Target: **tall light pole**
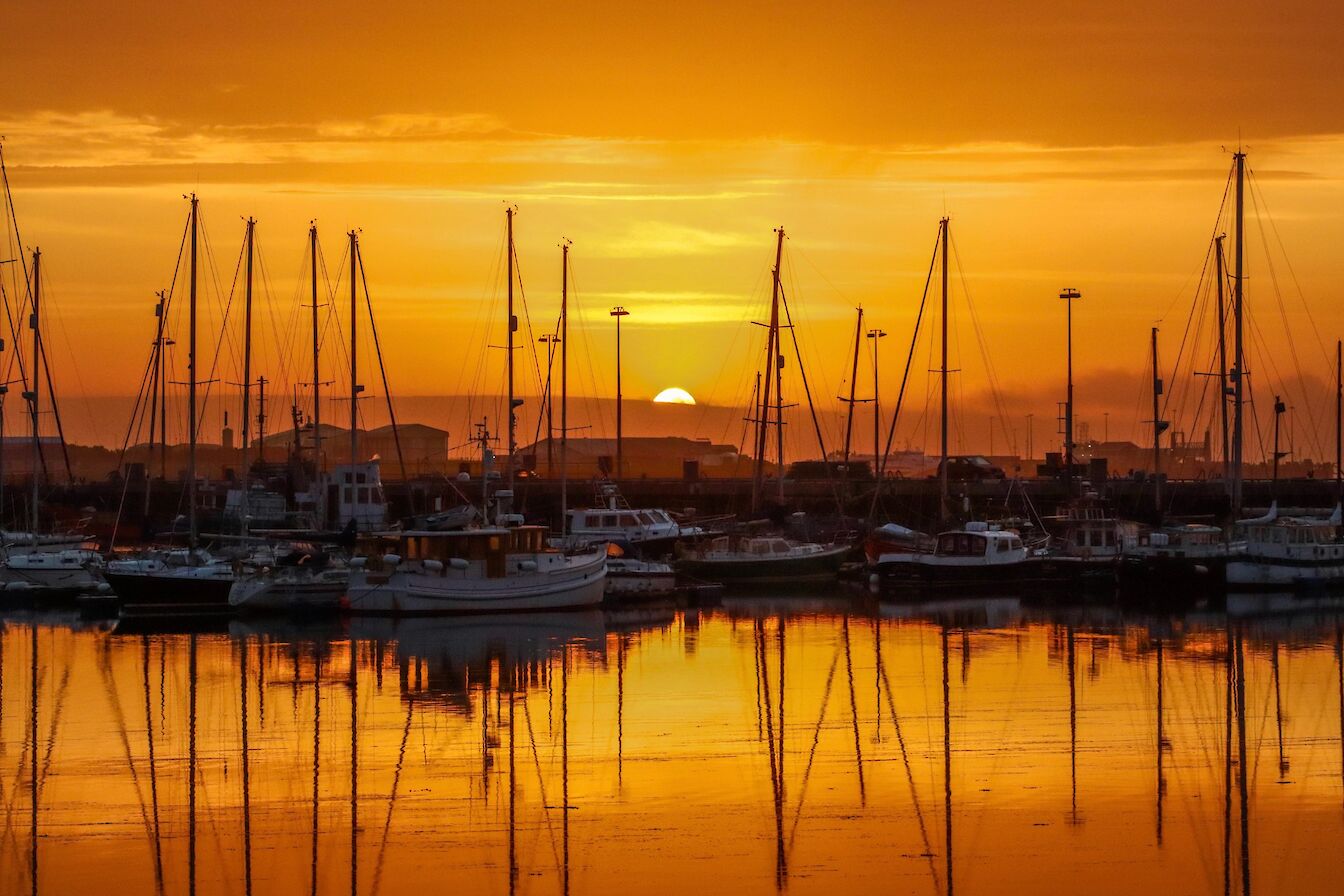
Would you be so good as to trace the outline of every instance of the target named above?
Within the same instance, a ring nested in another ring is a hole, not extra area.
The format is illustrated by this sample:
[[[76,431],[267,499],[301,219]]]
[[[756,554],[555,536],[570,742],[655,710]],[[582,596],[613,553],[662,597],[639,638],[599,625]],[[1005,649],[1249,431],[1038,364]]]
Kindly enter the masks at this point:
[[[623,476],[623,431],[622,408],[621,355],[621,318],[630,314],[623,307],[617,306],[610,311],[610,315],[616,319],[616,442],[615,474],[618,479]]]
[[[1074,301],[1081,298],[1081,293],[1075,288],[1064,288],[1058,296],[1066,302],[1067,364],[1067,391],[1066,396],[1064,446],[1066,473],[1071,484],[1073,476],[1074,422],[1073,374],[1072,361],[1072,305]]]
[[[879,438],[881,417],[880,412],[879,383],[879,340],[888,334],[878,328],[867,331],[867,338],[873,341],[873,373],[874,393],[873,398],[874,416],[873,420],[874,430],[874,470],[876,470],[880,460],[880,443]]]
[[[547,476],[553,475],[553,443],[554,437],[553,416],[552,369],[555,351],[555,347],[560,344],[561,340],[558,334],[546,334],[538,338],[538,342],[546,345],[547,361],[547,370],[545,390],[547,433]]]

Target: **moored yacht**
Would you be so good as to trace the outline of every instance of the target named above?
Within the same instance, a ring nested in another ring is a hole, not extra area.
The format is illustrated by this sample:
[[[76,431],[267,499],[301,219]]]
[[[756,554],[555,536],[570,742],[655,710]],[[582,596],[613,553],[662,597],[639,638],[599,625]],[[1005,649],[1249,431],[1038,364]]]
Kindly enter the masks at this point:
[[[850,549],[850,545],[826,545],[793,541],[780,536],[720,536],[701,546],[684,550],[677,562],[677,568],[685,574],[707,582],[720,583],[789,584],[830,580],[834,578]]]
[[[1031,561],[1031,552],[1016,531],[995,528],[985,522],[970,522],[961,529],[939,533],[933,552],[905,551],[882,555],[874,567],[877,584],[893,588],[979,590],[999,590],[1040,576],[1040,570]]]
[[[229,591],[228,600],[232,607],[243,612],[273,612],[314,613],[337,612],[343,605],[349,579],[349,569],[345,562],[321,550],[306,546],[297,546],[290,551],[276,556],[274,563],[258,566],[235,576]]]
[[[1341,510],[1338,506],[1330,517],[1281,516],[1275,502],[1265,516],[1237,522],[1245,532],[1245,552],[1228,560],[1226,577],[1229,590],[1282,589],[1344,586],[1344,541],[1340,541]]]
[[[1123,591],[1133,593],[1162,592],[1195,594],[1210,591],[1220,591],[1226,583],[1228,561],[1245,551],[1245,542],[1229,540],[1222,528],[1203,524],[1184,524],[1138,533],[1126,539],[1118,572],[1118,582]]]
[[[346,607],[355,614],[418,615],[507,611],[532,611],[596,606],[602,602],[606,572],[606,544],[568,553],[546,546],[546,527],[520,526],[512,528],[494,527],[462,531],[414,531],[367,537],[351,562]]]
[[[695,539],[705,536],[706,532],[700,527],[682,525],[665,510],[654,508],[632,508],[623,499],[614,483],[605,482],[598,485],[598,499],[603,506],[567,511],[568,525],[567,543],[579,545],[603,542],[619,542],[626,546],[627,554],[647,558],[657,558],[669,556],[678,542],[684,539]]]
[[[228,596],[234,579],[233,561],[217,557],[202,549],[173,549],[149,552],[136,558],[110,561],[103,572],[104,577],[120,600],[123,615],[141,615],[193,613],[221,613],[230,611]]]
[[[102,576],[103,563],[102,556],[95,551],[85,549],[31,550],[9,554],[0,564],[0,589],[9,594],[15,593],[26,596],[44,595],[58,597],[91,593],[109,589]]]

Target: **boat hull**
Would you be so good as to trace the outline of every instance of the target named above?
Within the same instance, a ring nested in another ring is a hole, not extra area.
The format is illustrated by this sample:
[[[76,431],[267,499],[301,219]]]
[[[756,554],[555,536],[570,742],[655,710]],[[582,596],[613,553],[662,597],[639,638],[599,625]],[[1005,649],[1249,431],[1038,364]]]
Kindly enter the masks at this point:
[[[181,576],[168,573],[140,573],[105,570],[103,576],[120,600],[122,615],[165,615],[231,612],[229,593],[233,583],[231,578],[205,578]]]
[[[562,570],[489,578],[451,578],[424,571],[401,570],[379,573],[358,569],[352,570],[347,591],[347,611],[357,615],[445,615],[473,613],[547,611],[599,606],[603,600],[606,575],[604,554],[598,553],[585,562],[575,563]]]
[[[1324,561],[1276,558],[1241,557],[1226,563],[1226,587],[1231,590],[1286,590],[1320,588],[1344,588],[1344,559]]]
[[[348,580],[282,580],[249,578],[234,581],[229,592],[229,603],[240,612],[304,613],[333,613],[342,609],[348,588]]]
[[[845,558],[849,551],[849,547],[840,547],[798,557],[780,557],[705,559],[685,558],[676,563],[680,572],[703,581],[724,584],[756,584],[767,585],[825,581],[836,577]]]

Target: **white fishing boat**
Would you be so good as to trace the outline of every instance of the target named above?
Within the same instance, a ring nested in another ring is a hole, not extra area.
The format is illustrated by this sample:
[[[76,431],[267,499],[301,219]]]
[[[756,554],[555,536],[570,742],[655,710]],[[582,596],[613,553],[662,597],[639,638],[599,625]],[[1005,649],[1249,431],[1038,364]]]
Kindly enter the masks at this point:
[[[514,528],[494,527],[456,532],[417,531],[367,537],[350,563],[347,609],[354,614],[420,615],[561,609],[596,606],[602,601],[606,575],[606,548],[604,544],[571,554],[546,546],[546,527],[520,526]]]
[[[1344,541],[1340,541],[1341,508],[1337,506],[1331,517],[1280,516],[1276,501],[1265,516],[1241,521],[1237,524],[1245,533],[1245,551],[1227,562],[1227,585],[1230,590],[1283,589],[1344,586]]]

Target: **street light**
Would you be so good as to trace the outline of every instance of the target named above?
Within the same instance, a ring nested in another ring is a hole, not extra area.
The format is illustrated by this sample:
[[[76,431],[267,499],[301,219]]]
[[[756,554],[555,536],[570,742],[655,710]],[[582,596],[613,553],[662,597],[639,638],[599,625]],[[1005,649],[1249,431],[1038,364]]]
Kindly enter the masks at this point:
[[[610,311],[610,315],[616,319],[616,385],[617,389],[616,404],[616,454],[615,473],[618,480],[623,474],[623,459],[622,442],[623,438],[621,364],[621,318],[630,314],[621,306],[617,306]]]

